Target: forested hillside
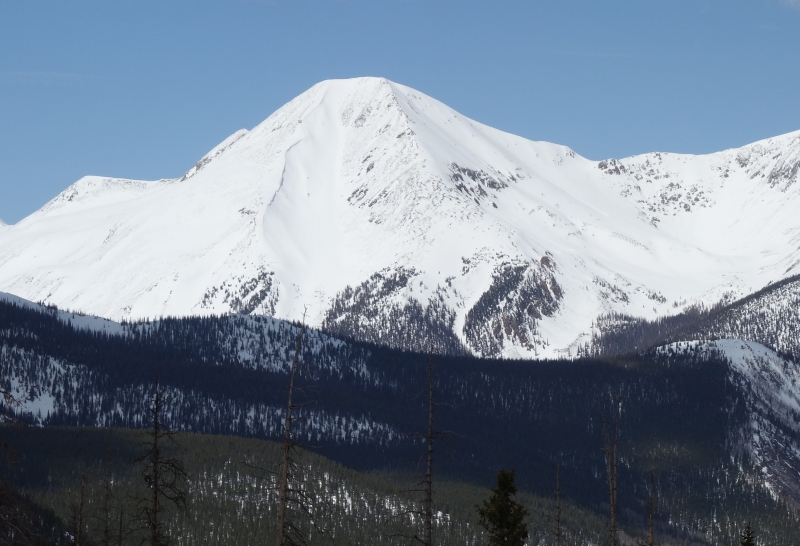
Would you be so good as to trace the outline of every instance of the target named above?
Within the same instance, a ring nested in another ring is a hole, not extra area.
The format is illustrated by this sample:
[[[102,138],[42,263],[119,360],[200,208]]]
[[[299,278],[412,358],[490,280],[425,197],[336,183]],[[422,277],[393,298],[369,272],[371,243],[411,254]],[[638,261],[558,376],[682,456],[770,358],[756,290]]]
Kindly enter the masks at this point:
[[[618,359],[529,362],[434,356],[433,361],[437,428],[453,433],[436,448],[436,479],[489,486],[500,468],[516,468],[520,488],[543,498],[553,494],[556,466],[560,464],[562,493],[575,506],[604,518],[608,507],[602,432],[617,398],[622,397],[619,494],[621,524],[633,534],[643,523],[651,469],[656,479],[659,531],[666,536],[692,538],[702,544],[732,544],[744,519],[758,520],[771,544],[795,544],[797,523],[784,503],[794,501],[796,492],[788,489],[776,496],[769,480],[775,459],[766,458],[752,444],[754,418],[768,424],[793,446],[797,432],[787,424],[795,413],[773,415],[749,389],[748,376],[735,372],[721,350],[706,346],[703,350],[658,350]],[[24,400],[23,407],[6,409],[32,424],[148,428],[148,405],[157,379],[165,395],[163,422],[174,430],[278,439],[285,414],[289,367],[299,327],[273,320],[242,317],[175,319],[125,325],[121,335],[75,325],[56,311],[0,302],[0,364],[5,388]],[[416,474],[424,444],[412,434],[425,430],[426,408],[419,394],[426,389],[428,356],[342,341],[311,331],[302,351],[299,382],[304,389],[296,438],[317,453],[355,470]]]
[[[800,276],[792,276],[762,289],[741,299],[732,302],[724,300],[711,307],[693,307],[682,313],[650,321],[637,317],[615,313],[603,315],[595,321],[592,340],[578,351],[581,355],[608,356],[632,353],[668,343],[695,339],[742,339],[757,342],[787,356],[795,362],[800,362]]]
[[[136,519],[138,499],[147,498],[147,489],[134,459],[142,453],[146,432],[121,429],[68,428],[18,428],[0,427],[0,431],[20,454],[20,464],[11,470],[11,480],[28,499],[53,512],[65,530],[74,536],[82,481],[84,485],[84,532],[93,544],[101,541],[108,524],[112,544],[118,544],[121,527],[123,545],[139,544],[143,535]],[[220,544],[255,545],[274,541],[277,497],[274,475],[267,473],[280,463],[280,444],[231,436],[205,436],[181,433],[165,447],[167,455],[184,461],[188,478],[181,483],[187,494],[185,510],[168,504],[168,530],[176,545]],[[292,513],[314,545],[406,545],[409,536],[419,533],[420,518],[406,512],[420,500],[412,490],[417,480],[412,474],[357,473],[318,455],[303,453],[300,457],[300,481],[314,500],[309,507],[320,528],[314,528],[304,513]],[[473,506],[488,495],[487,489],[463,483],[448,481],[437,483],[435,533],[437,544],[452,546],[486,543]],[[570,540],[576,543],[597,542],[604,531],[603,518],[589,511],[565,505],[563,518]],[[531,510],[529,522],[533,536],[544,537],[554,508],[552,500],[523,493],[520,498]]]

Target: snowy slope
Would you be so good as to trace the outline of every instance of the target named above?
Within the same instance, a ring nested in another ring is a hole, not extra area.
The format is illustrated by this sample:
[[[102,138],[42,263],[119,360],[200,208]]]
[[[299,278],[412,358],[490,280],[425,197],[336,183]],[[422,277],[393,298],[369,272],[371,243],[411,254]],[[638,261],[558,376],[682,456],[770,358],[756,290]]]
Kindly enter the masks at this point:
[[[104,333],[112,335],[120,335],[124,334],[126,330],[125,326],[119,323],[100,317],[70,312],[32,302],[11,294],[0,292],[0,302],[5,302],[38,312],[46,313],[56,317],[65,324],[70,324],[77,329]]]
[[[796,362],[800,362],[800,276],[795,275],[754,294],[724,309],[693,329],[695,336],[706,339],[723,338],[734,338],[755,341],[783,353]]]
[[[748,426],[741,433],[741,444],[761,470],[764,482],[775,493],[789,496],[796,503],[800,503],[800,444],[796,439],[800,429],[800,365],[783,358],[774,351],[758,343],[736,339],[723,339],[710,342],[700,342],[694,341],[675,343],[659,348],[662,352],[720,351],[729,362],[732,380],[745,395],[749,417]]]
[[[724,295],[743,295],[794,272],[800,258],[799,190],[800,131],[734,150],[703,156],[656,154],[595,163],[562,146],[530,141],[479,124],[415,90],[376,77],[322,82],[290,102],[250,131],[240,130],[206,155],[180,179],[146,182],[94,177],[83,178],[28,218],[0,230],[0,289],[17,295],[120,320],[167,315],[253,313],[298,321],[306,308],[310,325],[390,345],[420,348],[433,342],[440,350],[454,352],[460,345],[477,354],[532,357],[557,355],[587,338],[594,317],[613,310],[650,318],[672,313],[695,301],[715,302]]]

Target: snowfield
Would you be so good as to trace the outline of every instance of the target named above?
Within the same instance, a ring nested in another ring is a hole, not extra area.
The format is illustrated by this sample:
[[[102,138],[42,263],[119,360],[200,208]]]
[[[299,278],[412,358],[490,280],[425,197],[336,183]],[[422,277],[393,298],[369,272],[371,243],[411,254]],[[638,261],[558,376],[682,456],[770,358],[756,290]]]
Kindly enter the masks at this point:
[[[650,318],[677,312],[691,304],[741,296],[800,271],[800,131],[707,156],[656,153],[619,160],[590,161],[563,146],[527,140],[477,123],[418,91],[376,77],[322,82],[282,107],[254,129],[235,132],[179,178],[149,182],[85,176],[20,223],[0,228],[0,291],[119,321],[168,316],[236,313],[269,315],[288,320],[306,319],[311,326],[391,345],[401,345],[391,328],[399,324],[427,339],[447,334],[475,355],[530,358],[562,356],[587,339],[595,317],[610,310]]]

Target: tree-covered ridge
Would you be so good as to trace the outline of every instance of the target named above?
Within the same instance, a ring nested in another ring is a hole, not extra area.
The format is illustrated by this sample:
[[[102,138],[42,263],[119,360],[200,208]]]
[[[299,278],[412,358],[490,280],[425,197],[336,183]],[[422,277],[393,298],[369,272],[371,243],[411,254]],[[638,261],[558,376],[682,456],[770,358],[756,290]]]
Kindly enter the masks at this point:
[[[604,514],[607,501],[602,448],[603,421],[616,397],[623,397],[619,504],[621,527],[639,524],[649,491],[649,471],[655,469],[660,531],[674,537],[682,533],[713,543],[723,543],[738,533],[739,518],[751,513],[770,523],[766,532],[778,543],[790,544],[794,522],[762,481],[762,473],[747,446],[752,433],[753,403],[745,384],[731,374],[730,363],[715,351],[651,352],[622,359],[543,362],[489,361],[463,357],[434,357],[435,386],[440,407],[436,427],[457,433],[439,451],[437,476],[489,486],[500,467],[516,469],[520,488],[542,496],[552,493],[556,466],[560,464],[563,496],[584,509]],[[181,431],[278,438],[288,383],[285,367],[259,367],[237,361],[235,353],[216,345],[215,320],[225,329],[225,319],[175,319],[172,326],[141,333],[140,338],[76,329],[45,313],[9,306],[0,308],[2,344],[0,359],[3,381],[30,402],[53,404],[39,415],[21,412],[20,416],[43,424],[146,427],[146,403],[156,376],[166,393],[164,422]],[[304,351],[302,381],[307,390],[298,439],[318,452],[355,469],[410,472],[423,446],[406,434],[425,430],[425,406],[417,395],[426,389],[427,356],[334,340],[318,351]],[[291,352],[291,335],[279,338],[287,357]],[[204,360],[203,355],[218,354],[219,358]]]
[[[615,313],[600,316],[595,322],[591,341],[579,350],[580,355],[619,355],[637,352],[668,343],[700,339],[741,339],[758,342],[786,356],[795,362],[800,362],[800,275],[795,275],[775,283],[736,301],[723,301],[711,307],[695,306],[675,315],[650,321],[637,317]]]
[[[693,329],[697,337],[722,339],[727,338],[735,338],[755,341],[782,353],[795,362],[800,362],[800,276],[793,276],[763,289],[718,311]]]

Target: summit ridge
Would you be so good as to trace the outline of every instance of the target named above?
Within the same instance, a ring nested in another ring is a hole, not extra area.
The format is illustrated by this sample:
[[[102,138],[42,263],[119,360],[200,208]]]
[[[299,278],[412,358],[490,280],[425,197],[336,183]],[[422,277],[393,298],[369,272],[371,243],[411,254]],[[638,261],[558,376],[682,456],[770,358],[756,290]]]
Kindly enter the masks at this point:
[[[571,354],[589,338],[597,315],[615,312],[651,319],[679,312],[688,306],[739,297],[800,271],[800,131],[704,156],[656,153],[597,162],[583,158],[565,146],[527,140],[475,122],[425,94],[382,78],[323,81],[289,102],[253,129],[236,131],[178,178],[149,182],[85,176],[30,216],[0,231],[0,291],[117,320],[174,315],[244,313],[298,321],[306,308],[310,325],[353,338],[415,350],[433,344],[442,352],[465,352],[486,356],[538,358]]]

